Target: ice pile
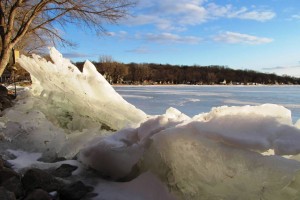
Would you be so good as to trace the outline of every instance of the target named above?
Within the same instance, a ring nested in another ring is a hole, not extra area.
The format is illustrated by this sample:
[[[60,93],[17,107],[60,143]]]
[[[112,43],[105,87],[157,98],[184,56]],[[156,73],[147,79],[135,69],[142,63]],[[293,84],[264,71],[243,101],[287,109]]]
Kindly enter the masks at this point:
[[[33,81],[32,88],[18,93],[18,100],[16,104],[12,109],[8,109],[0,120],[0,124],[1,136],[11,143],[1,144],[0,149],[6,149],[7,145],[14,149],[21,148],[24,150],[34,152],[43,152],[43,156],[51,157],[55,156],[72,157],[77,154],[83,144],[90,140],[96,135],[103,135],[112,134],[112,130],[117,130],[127,127],[135,127],[146,118],[146,114],[125,101],[112,87],[96,70],[93,64],[87,61],[85,64],[82,72],[68,60],[64,58],[55,48],[50,48],[50,56],[54,63],[44,59],[37,55],[33,55],[32,58],[22,56],[18,61],[23,68],[30,72]]]
[[[34,54],[32,58],[22,56],[18,61],[22,67],[26,69],[31,75],[33,83],[33,94],[41,97],[46,98],[48,102],[54,101],[63,104],[60,107],[71,113],[80,113],[80,115],[91,117],[96,120],[114,130],[118,130],[129,125],[135,124],[146,118],[145,113],[125,101],[112,87],[105,79],[102,75],[98,73],[94,65],[88,61],[85,62],[82,72],[67,59],[63,58],[61,54],[54,48],[50,48],[50,56],[53,62],[47,62],[39,56]],[[124,118],[124,113],[126,113],[126,118]]]
[[[143,123],[136,129],[124,129],[113,135],[94,141],[80,152],[80,160],[107,176],[115,180],[131,175],[137,167],[140,171],[149,171],[159,177],[176,197],[180,199],[224,199],[228,200],[237,199],[270,199],[274,200],[291,199],[298,199],[300,194],[300,166],[299,159],[295,156],[288,159],[277,155],[262,155],[268,150],[272,150],[275,154],[296,155],[300,154],[300,130],[291,124],[290,111],[281,106],[267,104],[262,106],[226,107],[215,108],[209,113],[199,115],[191,119],[174,109],[169,109],[165,115],[155,116]]]
[[[122,99],[97,71],[90,62],[86,62],[82,73],[73,65],[62,57],[55,49],[51,49],[51,54],[54,64],[46,61],[37,56],[32,58],[22,57],[19,61],[22,66],[29,71],[34,78],[32,89],[23,93],[15,107],[6,111],[1,118],[1,133],[7,142],[3,142],[6,148],[10,148],[12,144],[27,151],[44,153],[54,151],[55,155],[69,157],[78,153],[77,159],[84,165],[92,168],[108,180],[93,181],[96,193],[101,194],[101,199],[202,199],[214,200],[218,199],[231,200],[235,199],[252,200],[264,199],[271,200],[298,200],[300,196],[300,129],[292,123],[291,112],[282,106],[270,104],[255,106],[229,107],[225,106],[214,108],[208,113],[202,113],[191,118],[174,108],[169,108],[164,115],[148,116]],[[29,140],[31,148],[27,147]]]

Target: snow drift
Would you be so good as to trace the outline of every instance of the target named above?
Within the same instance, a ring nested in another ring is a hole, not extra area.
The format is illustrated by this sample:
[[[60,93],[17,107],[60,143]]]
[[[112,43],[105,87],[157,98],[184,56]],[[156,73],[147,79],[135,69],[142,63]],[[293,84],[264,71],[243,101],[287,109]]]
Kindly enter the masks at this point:
[[[90,62],[85,63],[83,72],[81,72],[52,47],[50,54],[55,63],[48,62],[35,55],[31,58],[23,56],[19,59],[19,63],[30,72],[33,78],[32,89],[24,91],[13,108],[6,110],[1,119],[2,149],[17,148],[50,157],[58,156],[71,157],[78,153],[77,158],[84,166],[97,170],[98,182],[92,181],[95,191],[100,194],[102,199],[204,199],[212,200],[221,199],[229,200],[236,199],[250,200],[265,199],[273,200],[288,199],[299,199],[300,193],[300,127],[292,124],[291,111],[279,105],[269,104],[254,106],[230,107],[225,106],[212,109],[209,113],[202,113],[191,118],[174,108],[170,108],[162,115],[150,116],[126,102],[104,79]],[[18,153],[17,160],[23,155]]]

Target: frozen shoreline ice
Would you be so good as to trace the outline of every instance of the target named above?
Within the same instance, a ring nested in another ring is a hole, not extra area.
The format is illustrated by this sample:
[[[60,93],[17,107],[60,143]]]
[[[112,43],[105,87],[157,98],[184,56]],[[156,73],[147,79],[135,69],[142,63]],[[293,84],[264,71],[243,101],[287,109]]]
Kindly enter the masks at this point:
[[[247,199],[256,200],[260,198],[276,200],[283,199],[297,199],[300,195],[299,155],[300,151],[300,129],[292,123],[291,112],[284,107],[272,104],[253,106],[220,107],[211,109],[211,112],[197,115],[191,118],[174,108],[168,109],[165,114],[154,116],[149,116],[126,101],[118,94],[114,90],[96,70],[92,63],[87,62],[82,73],[59,53],[55,49],[51,49],[51,55],[55,64],[43,60],[37,56],[30,58],[22,56],[19,61],[22,66],[30,72],[33,77],[33,85],[31,90],[25,90],[20,96],[15,106],[5,111],[1,119],[1,132],[6,141],[2,147],[21,150],[36,153],[41,153],[45,157],[63,156],[70,158],[78,153],[78,160],[88,167],[95,169],[100,174],[113,180],[128,179],[123,184],[110,181],[101,181],[94,185],[96,191],[108,199],[153,199],[153,191],[159,191],[156,195],[156,199]],[[277,155],[264,156],[263,151],[273,150]],[[114,194],[114,189],[123,188],[120,194]],[[17,154],[20,158],[25,154]],[[289,158],[281,157],[286,154]]]

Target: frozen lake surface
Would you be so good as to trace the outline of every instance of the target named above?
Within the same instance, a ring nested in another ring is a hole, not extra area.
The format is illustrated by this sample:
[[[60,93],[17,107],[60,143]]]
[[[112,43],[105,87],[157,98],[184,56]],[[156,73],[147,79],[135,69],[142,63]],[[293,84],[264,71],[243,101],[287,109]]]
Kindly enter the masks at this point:
[[[300,119],[300,86],[194,86],[181,85],[177,86],[115,86],[116,91],[120,94],[129,102],[149,114],[161,114],[165,112],[165,110],[172,106],[189,116],[193,116],[203,112],[209,112],[212,107],[217,107],[225,105],[231,106],[258,105],[268,103],[278,104],[284,106],[292,111],[292,117],[294,122]]]

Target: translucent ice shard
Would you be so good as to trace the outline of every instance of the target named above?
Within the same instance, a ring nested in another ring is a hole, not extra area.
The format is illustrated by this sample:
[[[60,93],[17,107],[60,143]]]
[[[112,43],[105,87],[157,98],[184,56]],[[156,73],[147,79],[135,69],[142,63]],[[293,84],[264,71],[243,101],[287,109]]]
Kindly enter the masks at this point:
[[[68,111],[72,116],[72,113],[80,113],[80,114],[94,119],[107,126],[111,129],[118,130],[124,127],[135,125],[142,121],[146,118],[146,114],[129,103],[122,98],[96,69],[92,62],[86,61],[83,68],[83,72],[80,72],[77,67],[72,64],[70,60],[66,59],[54,48],[50,48],[50,56],[53,61],[53,63],[44,59],[37,55],[33,55],[32,58],[22,56],[18,61],[22,67],[26,69],[31,75],[33,81],[32,88],[34,92],[33,93],[47,99],[48,103],[53,103]]]

